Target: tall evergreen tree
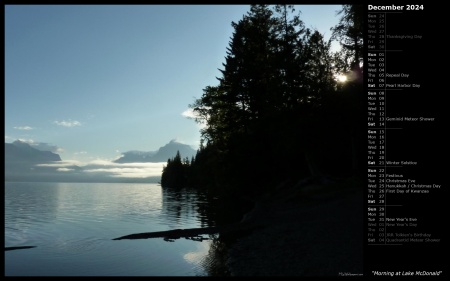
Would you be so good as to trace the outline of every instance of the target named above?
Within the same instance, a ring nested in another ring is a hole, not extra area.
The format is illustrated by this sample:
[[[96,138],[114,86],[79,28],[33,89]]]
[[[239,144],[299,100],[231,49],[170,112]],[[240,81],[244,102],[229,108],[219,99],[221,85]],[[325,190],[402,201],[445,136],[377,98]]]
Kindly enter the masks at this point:
[[[340,54],[341,60],[345,62],[345,67],[344,71],[353,70],[351,71],[356,71],[357,79],[362,79],[360,64],[363,62],[363,49],[364,27],[364,23],[365,13],[363,5],[347,4],[342,6],[342,9],[336,13],[341,16],[339,22],[335,27],[331,28],[332,32],[332,36],[331,39],[339,41],[342,47],[342,50]]]
[[[186,182],[187,167],[190,165],[185,160],[183,164],[179,151],[177,151],[176,155],[173,159],[168,159],[167,165],[163,167],[163,172],[161,178],[161,185],[164,187],[177,188],[181,188],[186,186]]]
[[[363,166],[364,144],[364,123],[365,115],[363,110],[364,106],[363,81],[363,72],[361,67],[363,60],[363,45],[364,19],[365,15],[363,5],[347,5],[343,5],[342,9],[337,14],[341,16],[339,23],[332,29],[332,39],[336,39],[341,43],[342,49],[336,58],[341,71],[347,72],[348,80],[343,86],[341,90],[343,98],[340,100],[341,108],[347,113],[343,115],[348,125],[347,129],[349,132],[352,151],[351,153],[353,172],[355,174],[361,174]]]
[[[234,31],[229,44],[218,85],[205,87],[203,95],[190,106],[197,114],[196,121],[201,122],[206,126],[202,130],[202,141],[205,145],[199,151],[191,165],[191,177],[199,182],[201,177],[209,179],[202,182],[217,186],[215,191],[222,190],[231,194],[233,190],[238,192],[253,191],[265,185],[272,185],[283,179],[304,177],[307,172],[320,176],[323,172],[324,162],[331,160],[324,155],[332,155],[336,158],[341,156],[336,151],[343,153],[349,134],[343,118],[332,117],[342,115],[335,105],[339,104],[339,95],[334,95],[337,88],[334,78],[335,63],[330,50],[330,41],[326,41],[318,31],[305,28],[299,16],[294,14],[294,7],[289,5],[278,5],[271,10],[267,5],[252,5],[249,12],[236,23],[232,23]],[[326,145],[331,139],[334,145]],[[360,49],[354,47],[355,55]],[[330,124],[335,127],[327,129]]]

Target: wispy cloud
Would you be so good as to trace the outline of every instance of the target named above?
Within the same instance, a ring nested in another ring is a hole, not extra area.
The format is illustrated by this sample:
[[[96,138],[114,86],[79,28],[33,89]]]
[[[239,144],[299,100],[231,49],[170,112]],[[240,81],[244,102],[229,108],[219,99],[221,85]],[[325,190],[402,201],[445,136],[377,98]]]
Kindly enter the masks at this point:
[[[42,142],[37,142],[31,139],[25,139],[19,138],[18,140],[20,141],[28,144],[34,148],[43,151],[50,151],[54,153],[62,153],[65,151],[62,148],[57,146]]]
[[[58,168],[57,171],[66,172],[74,171],[74,169],[66,168]]]
[[[30,139],[26,139],[21,138],[17,139],[21,142],[23,142],[31,145],[36,144],[34,140]]]
[[[46,167],[51,167],[62,168],[74,166],[79,166],[83,165],[83,163],[75,160],[67,160],[63,161],[59,161],[51,163],[43,164],[38,164],[35,166]]]
[[[52,167],[57,169],[57,171],[64,172],[74,171],[73,166],[78,166],[83,168],[82,172],[91,175],[99,175],[111,178],[141,178],[157,177],[161,176],[163,167],[166,163],[165,162],[155,163],[115,163],[107,160],[97,159],[87,163],[83,163],[75,160],[61,161],[45,164],[40,164],[37,166],[46,167]]]
[[[161,176],[163,162],[162,165],[156,167],[149,165],[146,167],[112,167],[104,168],[88,169],[84,172],[93,173],[108,173],[111,177],[126,178],[141,178],[154,177]]]
[[[181,113],[182,116],[187,118],[190,119],[194,119],[194,120],[198,117],[199,117],[197,113],[190,108],[187,109]],[[206,126],[207,125],[203,122],[199,123],[197,123],[198,127],[201,129],[205,128]]]
[[[187,118],[193,119],[197,117],[197,114],[190,108],[187,109],[181,113],[181,115]]]
[[[74,121],[70,120],[66,121],[67,120],[63,120],[61,121],[54,121],[54,125],[55,124],[59,126],[70,127],[81,126],[81,123],[78,121]]]
[[[31,130],[35,129],[29,126],[17,126],[12,128],[15,128],[13,129],[20,130]]]
[[[94,160],[84,167],[84,171],[88,173],[107,173],[110,177],[125,178],[138,178],[157,177],[161,176],[162,171],[163,167],[166,163],[163,162],[159,163],[116,163],[105,160]]]

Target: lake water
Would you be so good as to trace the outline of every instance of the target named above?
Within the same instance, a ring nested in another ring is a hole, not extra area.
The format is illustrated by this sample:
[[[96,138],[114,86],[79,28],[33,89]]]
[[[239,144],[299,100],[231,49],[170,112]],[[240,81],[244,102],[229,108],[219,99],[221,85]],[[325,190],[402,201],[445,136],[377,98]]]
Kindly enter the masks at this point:
[[[208,269],[215,260],[210,250],[212,239],[199,242],[182,238],[169,243],[161,238],[132,240],[111,240],[118,237],[134,233],[160,231],[182,228],[204,227],[213,224],[198,212],[199,205],[207,203],[200,195],[186,190],[178,192],[162,189],[158,184],[86,183],[27,183],[5,182],[5,246],[37,246],[36,248],[5,251],[5,276],[203,276],[208,275]]]

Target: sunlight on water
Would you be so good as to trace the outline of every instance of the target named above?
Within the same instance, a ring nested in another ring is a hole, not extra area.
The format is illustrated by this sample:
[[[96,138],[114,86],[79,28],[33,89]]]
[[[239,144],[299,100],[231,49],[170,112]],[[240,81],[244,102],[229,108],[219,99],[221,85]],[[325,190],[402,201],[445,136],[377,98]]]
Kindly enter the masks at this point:
[[[90,276],[147,276],[206,275],[202,262],[208,254],[210,240],[199,242],[180,238],[174,242],[167,242],[162,239],[127,240],[113,241],[113,238],[134,233],[206,226],[207,220],[198,214],[196,200],[200,200],[195,193],[186,191],[178,192],[167,191],[155,184],[114,184],[92,183],[14,183],[6,182],[5,187],[5,246],[37,246],[36,248],[10,251],[5,252],[5,275]]]

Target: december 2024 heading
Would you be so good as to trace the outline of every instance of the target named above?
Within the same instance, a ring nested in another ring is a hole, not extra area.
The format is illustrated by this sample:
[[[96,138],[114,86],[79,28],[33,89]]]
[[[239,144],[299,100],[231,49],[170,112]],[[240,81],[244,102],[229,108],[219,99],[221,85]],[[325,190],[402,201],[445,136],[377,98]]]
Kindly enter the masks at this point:
[[[413,10],[424,10],[424,5],[412,5],[406,4],[408,5],[394,5],[384,6],[368,5],[368,10],[379,11],[394,11]],[[405,8],[406,6],[406,10]]]

